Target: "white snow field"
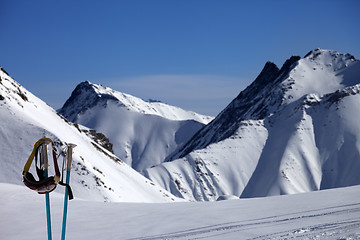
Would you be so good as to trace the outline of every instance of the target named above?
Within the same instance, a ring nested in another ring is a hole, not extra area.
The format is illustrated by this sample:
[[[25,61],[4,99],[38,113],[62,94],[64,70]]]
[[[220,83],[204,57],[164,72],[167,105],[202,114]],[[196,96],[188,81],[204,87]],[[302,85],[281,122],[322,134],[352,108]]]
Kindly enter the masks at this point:
[[[360,186],[349,187],[299,194],[247,199],[242,199],[212,202],[156,203],[110,203],[94,202],[75,199],[69,202],[66,238],[71,239],[103,240],[112,239],[132,240],[175,239],[220,239],[224,240],[233,239],[360,239]],[[24,239],[31,240],[46,239],[45,196],[36,193],[22,186],[0,183],[0,239],[15,240]],[[63,203],[63,195],[56,193],[50,193],[53,239],[60,239]]]

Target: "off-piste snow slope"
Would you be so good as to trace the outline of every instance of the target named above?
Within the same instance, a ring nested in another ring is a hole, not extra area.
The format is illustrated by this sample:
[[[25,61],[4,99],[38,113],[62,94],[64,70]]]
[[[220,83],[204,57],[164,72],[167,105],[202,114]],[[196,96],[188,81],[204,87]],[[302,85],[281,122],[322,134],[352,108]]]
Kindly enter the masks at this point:
[[[360,239],[360,186],[349,187],[292,195],[210,202],[156,203],[102,203],[75,199],[69,203],[66,233],[66,239],[107,240],[162,240],[166,239],[179,240],[201,239],[206,240],[253,240],[272,239],[276,240],[293,239],[338,239],[349,240]],[[0,183],[0,239],[13,240],[25,239],[30,240],[46,239],[46,219],[44,198],[28,190],[23,186]],[[51,195],[52,234],[54,239],[60,239],[63,204],[63,196],[55,193]]]
[[[113,149],[116,156],[123,160],[135,169],[140,172],[149,167],[155,166],[161,163],[171,153],[188,141],[200,128],[213,119],[212,117],[205,116],[160,102],[147,102],[134,96],[116,91],[106,87],[88,82],[81,82],[74,90],[69,98],[64,105],[58,112],[71,121],[88,127],[105,134],[113,145]]]
[[[170,155],[165,163],[145,171],[144,175],[178,196],[186,199],[203,201],[214,200],[221,196],[235,195],[245,198],[298,193],[360,184],[360,67],[360,62],[349,54],[342,54],[335,51],[317,49],[308,53],[304,58],[292,57],[285,62],[281,69],[268,61],[256,80],[238,95],[214,120],[199,131],[179,150]]]
[[[41,100],[28,91],[13,79],[1,68],[0,75],[0,182],[22,185],[22,170],[32,150],[34,144],[39,138],[46,137],[50,138],[54,141],[59,153],[66,143],[73,143],[78,146],[74,149],[73,162],[73,167],[70,182],[75,198],[81,198],[90,200],[107,201],[150,202],[178,201],[178,199],[134,170],[111,152],[111,145],[104,135],[80,125],[72,124]],[[64,193],[64,189],[60,186],[56,190]],[[30,171],[36,175],[33,166]],[[53,166],[50,166],[49,170],[53,170]]]

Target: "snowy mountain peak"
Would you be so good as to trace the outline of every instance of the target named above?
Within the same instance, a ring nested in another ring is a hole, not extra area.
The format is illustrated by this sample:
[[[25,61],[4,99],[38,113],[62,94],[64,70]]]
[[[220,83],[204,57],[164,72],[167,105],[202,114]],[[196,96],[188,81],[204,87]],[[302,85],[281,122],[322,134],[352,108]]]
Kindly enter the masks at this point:
[[[283,90],[283,105],[288,104],[297,100],[307,94],[318,94],[319,96],[333,92],[343,88],[352,86],[358,83],[356,77],[358,75],[359,61],[349,54],[342,54],[336,51],[319,49],[312,50],[304,58],[299,60],[297,66],[293,69],[286,78],[282,80],[281,86]]]
[[[137,113],[154,115],[163,117],[172,120],[195,120],[204,124],[209,122],[214,118],[202,115],[191,111],[183,110],[183,109],[165,104],[159,101],[150,101],[146,102],[141,99],[128,94],[116,91],[110,88],[95,84],[86,81],[79,84],[76,87],[69,98],[59,112],[71,121],[76,122],[80,115],[89,109],[97,105],[102,105],[102,107],[106,107],[109,101],[113,102],[119,107]]]
[[[288,76],[290,71],[296,66],[300,58],[297,56],[292,56],[287,60],[280,69],[273,63],[268,61],[254,82],[245,89],[210,123],[198,132],[179,152],[175,152],[170,156],[168,157],[167,161],[184,156],[195,149],[203,148],[212,143],[221,141],[231,136],[239,127],[243,120],[259,120],[264,118],[275,111],[281,106],[283,98],[283,89],[280,85],[281,81]]]
[[[214,200],[224,195],[235,195],[244,198],[297,193],[360,184],[360,178],[357,170],[360,166],[360,155],[359,148],[360,130],[358,122],[360,115],[360,62],[349,54],[343,54],[329,50],[315,49],[303,58],[297,57],[290,57],[280,69],[273,63],[267,62],[256,80],[244,90],[210,123],[197,132],[183,147],[168,157],[167,162],[159,166],[146,170],[146,176],[165,187],[177,196],[181,196],[194,200]]]
[[[247,89],[250,90],[261,90],[258,88],[261,88],[273,83],[277,80],[278,80],[282,79],[280,78],[287,75],[293,66],[293,64],[297,62],[297,61],[301,58],[297,56],[293,56],[286,60],[280,70],[273,62],[267,61],[261,72],[255,80]],[[245,91],[241,92],[237,98],[239,98],[241,94],[245,94],[246,89]],[[254,95],[254,92],[250,93]]]
[[[93,84],[88,81],[79,83],[72,93],[70,97],[65,103],[61,109],[60,113],[71,121],[75,122],[78,113],[80,113],[100,103],[106,104],[107,100],[112,100],[116,101],[117,99],[111,95],[110,91],[106,92],[106,90],[102,86]]]
[[[306,54],[304,57],[305,58],[312,60],[323,61],[327,62],[329,60],[334,60],[346,62],[347,61],[356,61],[356,58],[350,54],[349,53],[345,54],[343,54],[333,50],[327,50],[318,48],[316,49],[315,49]]]

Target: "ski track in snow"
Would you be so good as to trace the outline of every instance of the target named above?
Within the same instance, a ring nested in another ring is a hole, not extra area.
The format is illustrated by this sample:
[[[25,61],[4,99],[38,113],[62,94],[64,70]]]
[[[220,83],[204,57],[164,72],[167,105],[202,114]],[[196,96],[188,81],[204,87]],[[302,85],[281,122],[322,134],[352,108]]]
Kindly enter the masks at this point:
[[[106,203],[87,201],[76,199],[69,203],[67,234],[68,239],[135,240],[145,240],[168,239],[181,240],[186,239],[229,240],[288,239],[360,239],[360,186],[351,187],[300,194],[262,198],[230,200],[217,202],[195,203],[190,202],[153,204],[147,203]],[[46,217],[44,205],[44,198],[22,186],[0,183],[0,239],[10,240],[27,239],[44,239],[46,235]],[[60,236],[63,205],[63,195],[55,192],[51,197],[53,236]]]
[[[360,239],[360,231],[356,233],[351,232],[360,228],[360,203],[352,204],[302,212],[288,214],[280,216],[274,216],[243,221],[225,223],[207,226],[182,231],[137,238],[131,238],[127,240],[145,240],[168,239],[218,239],[224,237],[229,234],[234,234],[238,235],[239,239]],[[279,226],[282,230],[258,236],[241,238],[242,231],[246,234],[247,230],[261,229],[266,228],[272,229]],[[307,225],[308,221],[315,222],[319,222],[319,224],[312,225],[312,224]],[[337,220],[329,222],[327,217],[331,217]],[[295,224],[299,224],[299,227],[291,228]],[[284,227],[288,230],[283,231]],[[321,219],[325,217],[327,219]]]

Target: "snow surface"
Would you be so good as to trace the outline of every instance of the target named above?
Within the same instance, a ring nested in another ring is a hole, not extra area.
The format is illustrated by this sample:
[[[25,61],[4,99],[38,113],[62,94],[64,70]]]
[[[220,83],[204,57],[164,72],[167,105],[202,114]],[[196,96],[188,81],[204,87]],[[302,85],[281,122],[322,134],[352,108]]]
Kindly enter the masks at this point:
[[[161,117],[157,115],[144,114],[131,111],[119,106],[117,102],[109,101],[105,109],[101,104],[95,106],[78,116],[76,122],[105,134],[113,145],[114,153],[126,163],[131,166],[137,171],[141,171],[149,167],[155,166],[159,164],[172,152],[191,138],[193,134],[199,130],[204,125],[193,120],[176,121]]]
[[[73,143],[78,146],[74,149],[73,162],[73,168],[70,181],[75,198],[80,198],[99,201],[155,202],[172,201],[181,201],[134,170],[83,131],[84,127],[80,127],[70,123],[45,103],[25,89],[1,69],[0,74],[0,151],[1,155],[0,162],[0,182],[22,185],[22,170],[33,148],[33,144],[40,138],[45,137],[51,138],[55,142],[59,152],[64,147],[64,143]],[[53,174],[53,166],[50,166],[50,174]],[[63,191],[63,187],[59,186],[57,191]],[[31,167],[31,172],[35,173]]]
[[[301,194],[251,199],[240,199],[215,202],[161,203],[106,203],[77,200],[69,201],[66,235],[67,239],[100,239],[104,240],[111,239],[145,240],[156,239],[221,239],[225,240],[240,239],[360,239],[360,186],[349,187]],[[46,239],[46,229],[45,196],[37,194],[23,186],[0,183],[0,239],[14,240],[23,239]],[[63,195],[51,192],[50,196],[53,239],[59,239],[61,234],[63,203]]]

